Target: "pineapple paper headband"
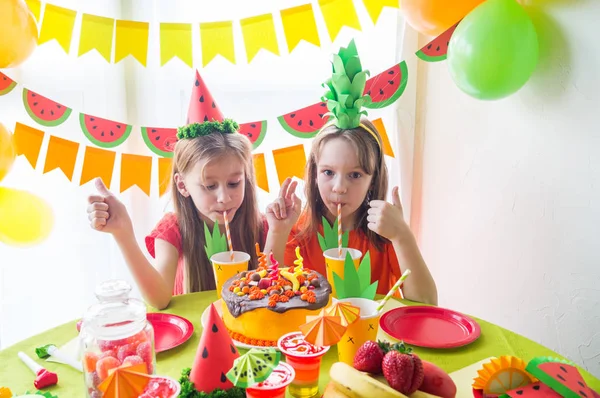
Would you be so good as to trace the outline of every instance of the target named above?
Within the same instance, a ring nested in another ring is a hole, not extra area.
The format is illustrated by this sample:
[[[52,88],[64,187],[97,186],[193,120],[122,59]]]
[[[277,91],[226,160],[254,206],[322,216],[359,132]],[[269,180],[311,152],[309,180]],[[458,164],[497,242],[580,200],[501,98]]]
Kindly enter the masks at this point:
[[[189,107],[186,125],[178,128],[177,139],[189,139],[208,135],[213,133],[230,134],[237,132],[239,127],[237,123],[230,119],[225,119],[222,113],[218,107],[206,85],[197,70]]]
[[[361,64],[354,41],[353,39],[349,44],[347,48],[341,47],[338,53],[333,55],[333,71],[332,76],[322,85],[329,89],[321,99],[327,103],[328,111],[328,115],[333,116],[333,120],[325,125],[325,128],[332,124],[344,130],[360,127],[372,135],[381,150],[381,144],[375,132],[361,121],[361,115],[367,115],[366,111],[360,109],[366,104],[370,103],[371,99],[369,95],[364,95],[365,85],[369,74],[368,70],[362,70]]]

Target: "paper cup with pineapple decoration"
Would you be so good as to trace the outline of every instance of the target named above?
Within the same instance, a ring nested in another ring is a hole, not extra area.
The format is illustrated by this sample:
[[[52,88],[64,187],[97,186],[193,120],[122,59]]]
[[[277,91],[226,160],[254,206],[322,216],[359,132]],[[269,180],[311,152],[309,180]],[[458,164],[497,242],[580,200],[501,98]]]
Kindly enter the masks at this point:
[[[374,300],[378,284],[377,280],[371,284],[371,272],[370,253],[367,252],[357,270],[352,259],[348,253],[344,265],[344,277],[334,273],[333,278],[338,294],[338,304],[347,310],[351,308],[358,308],[358,318],[355,311],[347,312],[352,322],[348,324],[346,331],[337,345],[338,353],[338,360],[352,366],[355,354],[359,347],[369,340],[376,341],[381,313],[378,309],[379,302]]]
[[[206,224],[204,224],[205,240],[206,243],[205,248],[206,253],[213,267],[216,287],[217,298],[221,299],[221,291],[224,284],[227,280],[241,272],[248,270],[249,266],[250,256],[247,252],[233,251],[233,259],[231,256],[231,251],[228,250],[227,240],[225,235],[220,233],[217,222],[213,228],[212,234]]]
[[[332,297],[337,298],[337,294],[333,279],[334,272],[343,277],[344,273],[344,262],[347,254],[350,254],[356,269],[358,267],[363,253],[359,250],[348,247],[349,232],[342,233],[342,257],[338,256],[340,252],[338,244],[339,240],[338,227],[338,220],[336,219],[332,227],[327,220],[323,217],[323,236],[318,232],[318,239],[325,259],[327,278],[332,287]]]

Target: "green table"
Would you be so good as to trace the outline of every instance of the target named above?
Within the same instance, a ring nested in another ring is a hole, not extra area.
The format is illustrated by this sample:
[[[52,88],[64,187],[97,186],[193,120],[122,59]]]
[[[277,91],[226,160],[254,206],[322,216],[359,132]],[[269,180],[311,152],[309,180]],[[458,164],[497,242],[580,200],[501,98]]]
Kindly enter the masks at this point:
[[[415,347],[415,351],[424,359],[435,363],[449,373],[489,357],[505,355],[514,355],[528,361],[535,356],[554,356],[563,358],[554,352],[526,338],[482,320],[476,319],[481,328],[481,337],[475,342],[462,348],[442,350],[426,349]],[[186,367],[191,367],[201,335],[201,314],[208,305],[215,300],[215,292],[204,292],[175,297],[167,310],[161,311],[182,316],[190,320],[195,328],[193,335],[187,342],[171,350],[157,354],[157,374],[169,376],[178,379],[182,369]],[[35,347],[50,343],[61,345],[77,336],[77,330],[73,321],[30,338],[0,352],[0,386],[8,386],[15,395],[22,394],[26,391],[35,391],[33,384],[33,373],[17,358],[17,352],[22,351],[37,359],[34,351]],[[46,389],[61,398],[80,398],[84,396],[83,378],[82,374],[65,365],[38,360],[44,367],[59,374],[59,385]],[[328,381],[328,371],[331,364],[337,360],[337,351],[333,347],[324,358],[321,381],[321,392]],[[581,369],[583,376],[592,389],[600,390],[600,381]],[[406,301],[391,301],[387,307],[416,304]]]

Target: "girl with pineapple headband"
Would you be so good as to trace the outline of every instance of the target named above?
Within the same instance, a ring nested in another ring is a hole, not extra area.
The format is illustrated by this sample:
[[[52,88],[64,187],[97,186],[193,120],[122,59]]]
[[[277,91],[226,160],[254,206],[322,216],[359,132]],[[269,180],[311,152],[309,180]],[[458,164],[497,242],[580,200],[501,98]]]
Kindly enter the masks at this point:
[[[231,238],[235,250],[248,253],[252,257],[248,266],[252,269],[256,267],[255,241],[263,247],[268,227],[266,220],[259,212],[256,194],[256,186],[250,142],[246,136],[237,133],[238,125],[231,120],[224,118],[197,71],[186,126],[178,129],[177,142],[174,149],[171,185],[175,212],[165,214],[145,240],[146,249],[155,260],[155,267],[148,261],[136,241],[131,221],[125,207],[104,185],[101,180],[95,180],[99,195],[89,196],[88,216],[93,229],[113,234],[146,302],[160,310],[166,307],[173,295],[216,289],[213,269],[209,259],[214,253],[228,251],[224,233],[224,211],[230,222]]]
[[[361,116],[367,113],[360,108],[371,99],[363,95],[368,72],[362,70],[354,41],[346,48],[342,48],[333,58],[333,74],[326,84],[329,90],[324,97],[333,120],[325,125],[313,141],[305,173],[305,192],[307,201],[302,212],[294,193],[296,186],[289,178],[282,186],[280,197],[267,207],[267,216],[272,216],[283,225],[277,227],[285,232],[270,235],[265,250],[272,250],[277,259],[283,258],[285,264],[291,264],[295,258],[295,248],[299,246],[304,261],[321,274],[326,275],[323,251],[332,247],[337,247],[337,231],[333,228],[333,236],[327,237],[323,227],[324,217],[332,226],[336,220],[338,204],[341,204],[342,225],[348,240],[344,247],[359,249],[363,255],[370,251],[372,282],[379,280],[377,293],[385,295],[401,275],[401,268],[412,270],[403,287],[404,296],[409,299],[430,304],[437,304],[437,292],[435,283],[422,257],[413,235],[404,219],[397,186],[392,191],[393,204],[385,201],[388,188],[388,172],[382,149],[382,139],[375,126],[367,119]]]

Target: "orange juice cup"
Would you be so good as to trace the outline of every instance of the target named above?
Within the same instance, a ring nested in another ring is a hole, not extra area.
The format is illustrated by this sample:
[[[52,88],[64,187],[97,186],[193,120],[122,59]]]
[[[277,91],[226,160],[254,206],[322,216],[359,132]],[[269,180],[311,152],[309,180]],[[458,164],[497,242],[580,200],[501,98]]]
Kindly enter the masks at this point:
[[[356,268],[358,269],[362,255],[360,250],[349,248],[342,248],[342,258],[338,257],[339,252],[339,248],[333,248],[322,252],[325,259],[327,275],[326,276],[332,287],[332,297],[337,298],[336,290],[334,284],[333,272],[339,275],[343,280],[344,276],[344,266],[346,255],[349,251],[351,255]]]
[[[362,298],[348,298],[338,300],[341,302],[347,302],[360,308],[360,319],[349,325],[341,340],[337,345],[339,361],[348,364],[352,366],[356,351],[368,340],[376,341],[381,313],[376,310],[380,302]]]
[[[220,300],[222,287],[226,281],[240,272],[248,270],[250,255],[247,253],[238,251],[234,251],[234,258],[231,262],[231,251],[227,251],[214,254],[210,259],[213,267],[215,278],[217,296]]]
[[[295,371],[295,378],[289,386],[289,394],[296,398],[306,398],[315,397],[319,392],[319,383],[320,369],[322,358],[328,351],[330,347],[321,347],[315,346],[305,341],[302,333],[298,331],[286,334],[278,340],[278,348],[286,357],[286,363],[292,366]]]
[[[286,389],[290,383],[295,379],[295,371],[290,365],[281,361],[268,378],[268,379],[263,382],[257,384],[246,388],[246,398],[285,398]]]

